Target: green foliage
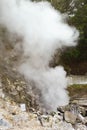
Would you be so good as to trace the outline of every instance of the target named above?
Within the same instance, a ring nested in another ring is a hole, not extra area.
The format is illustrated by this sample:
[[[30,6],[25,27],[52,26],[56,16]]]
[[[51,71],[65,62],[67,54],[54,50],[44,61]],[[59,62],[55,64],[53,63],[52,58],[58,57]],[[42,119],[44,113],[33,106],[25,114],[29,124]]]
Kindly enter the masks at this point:
[[[62,59],[66,62],[64,63],[68,63],[72,61],[70,60],[74,60],[72,59],[77,60],[80,55],[80,51],[76,48],[71,48],[67,49],[62,55]]]
[[[69,15],[70,13],[69,17],[69,21],[68,21],[70,25],[74,26],[79,30],[80,34],[78,43],[77,47],[69,49],[66,50],[62,56],[64,60],[65,58],[67,61],[68,62],[73,61],[77,62],[75,61],[79,62],[78,61],[80,62],[87,61],[87,0],[76,0],[74,4],[74,7],[72,8],[68,8],[68,10],[66,11]]]

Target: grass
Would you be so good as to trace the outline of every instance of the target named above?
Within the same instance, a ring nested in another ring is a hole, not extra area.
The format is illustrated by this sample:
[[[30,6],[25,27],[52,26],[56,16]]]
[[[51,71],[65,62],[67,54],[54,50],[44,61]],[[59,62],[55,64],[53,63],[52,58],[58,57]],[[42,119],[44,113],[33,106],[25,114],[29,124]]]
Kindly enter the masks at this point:
[[[73,84],[75,85],[70,85],[67,89],[69,93],[69,95],[71,98],[74,97],[79,98],[83,97],[87,97],[87,84],[83,85],[85,84]]]

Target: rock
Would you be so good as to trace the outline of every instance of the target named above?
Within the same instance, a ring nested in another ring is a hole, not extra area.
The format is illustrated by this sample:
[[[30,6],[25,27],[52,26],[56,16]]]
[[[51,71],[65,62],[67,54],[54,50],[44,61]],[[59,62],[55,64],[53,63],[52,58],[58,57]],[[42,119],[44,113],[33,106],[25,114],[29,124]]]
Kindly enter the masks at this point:
[[[85,107],[79,106],[80,112],[83,117],[87,116],[86,114],[86,110],[87,111]]]
[[[75,130],[72,125],[72,124],[65,122],[62,121],[58,123],[58,128],[55,130]]]
[[[71,101],[71,103],[75,103],[79,105],[80,106],[82,106],[87,107],[87,96],[86,98],[82,97],[84,98],[75,98],[75,99]]]
[[[59,120],[63,120],[64,118],[64,113],[62,113],[58,111],[57,113],[57,117]]]
[[[4,118],[1,114],[0,116],[0,127],[5,127],[5,129],[11,128],[13,126],[5,119]]]
[[[78,123],[77,125],[76,123],[75,130],[87,130],[87,127],[84,125],[80,123]]]
[[[87,117],[85,117],[84,120],[85,125],[87,126]]]
[[[0,98],[4,98],[5,96],[5,94],[4,94],[2,89],[0,89]]]
[[[78,116],[69,111],[66,111],[64,114],[64,118],[66,122],[73,124],[75,124],[77,117]]]
[[[64,111],[69,111],[70,109],[70,105],[65,105],[67,106],[61,106],[57,108],[57,112],[58,111],[62,113],[66,112]]]
[[[63,107],[58,107],[57,110],[58,112],[63,113],[64,113],[64,111]]]
[[[85,123],[86,122],[84,117],[79,113],[77,117],[78,120],[81,121],[84,125]]]
[[[16,124],[19,123],[23,122],[24,120],[26,122],[28,119],[28,114],[26,113],[20,113],[18,114],[13,116],[13,120]]]
[[[87,107],[87,98],[80,98],[78,102],[78,103],[80,106],[84,106]]]
[[[80,113],[79,106],[78,104],[71,104],[70,107],[70,111],[76,115],[78,115],[79,111]]]

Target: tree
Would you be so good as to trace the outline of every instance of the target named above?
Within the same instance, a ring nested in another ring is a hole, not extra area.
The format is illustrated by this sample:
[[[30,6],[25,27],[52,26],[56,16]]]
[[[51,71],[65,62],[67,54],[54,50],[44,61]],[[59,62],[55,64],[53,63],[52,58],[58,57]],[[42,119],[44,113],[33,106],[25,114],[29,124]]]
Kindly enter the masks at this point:
[[[74,64],[75,63],[79,64],[83,62],[86,62],[87,64],[87,0],[48,0],[56,9],[63,13],[69,14],[68,15],[69,17],[67,21],[68,21],[68,23],[72,26],[74,26],[79,30],[80,34],[78,44],[76,47],[69,48],[65,49],[65,50],[61,57],[62,59],[62,63],[63,65],[66,64],[66,60],[68,65],[73,63],[72,62],[72,60]],[[60,63],[55,63],[56,65]],[[37,1],[39,0],[35,0]],[[57,59],[57,56],[56,57]]]
[[[69,61],[71,59],[72,59],[76,61],[82,61],[86,60],[87,62],[87,0],[59,0],[55,1],[57,0],[52,0],[51,2],[54,7],[59,10],[63,13],[67,13],[69,17],[68,22],[71,26],[74,26],[79,30],[80,34],[79,39],[78,43],[79,42],[78,46],[74,48],[66,49],[66,50],[63,56],[67,57]]]

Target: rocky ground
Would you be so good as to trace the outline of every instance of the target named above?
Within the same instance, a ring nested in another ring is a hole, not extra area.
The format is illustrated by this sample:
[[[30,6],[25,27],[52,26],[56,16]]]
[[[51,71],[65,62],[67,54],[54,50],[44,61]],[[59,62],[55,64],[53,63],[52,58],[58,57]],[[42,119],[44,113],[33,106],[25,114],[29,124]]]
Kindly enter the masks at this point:
[[[59,109],[55,112],[49,113],[44,113],[40,112],[40,106],[38,105],[37,98],[36,100],[37,95],[34,94],[34,90],[32,90],[31,83],[27,84],[22,76],[19,75],[15,70],[15,68],[13,68],[5,61],[10,61],[2,58],[1,57],[0,61],[3,60],[0,63],[0,130],[87,130],[87,104],[86,106],[87,100],[87,96],[86,96],[82,99],[79,98],[80,100],[77,99],[78,96],[75,95],[77,92],[75,88],[72,92],[70,88],[69,92],[71,92],[72,97],[74,97],[71,103],[67,106],[58,108]],[[80,96],[80,93],[82,98],[82,95],[86,94],[86,91],[83,93],[82,94],[80,90],[79,93]],[[81,90],[83,88],[79,89]],[[85,97],[85,101],[84,99]]]
[[[39,111],[37,111],[33,108],[31,108],[28,110],[26,109],[26,105],[21,103],[20,104],[16,103],[13,99],[7,96],[3,93],[2,89],[0,89],[0,130],[87,130],[87,108],[85,107],[83,107],[75,103],[75,102],[70,104],[67,106],[58,108],[56,112],[46,113],[44,113],[44,114]]]

